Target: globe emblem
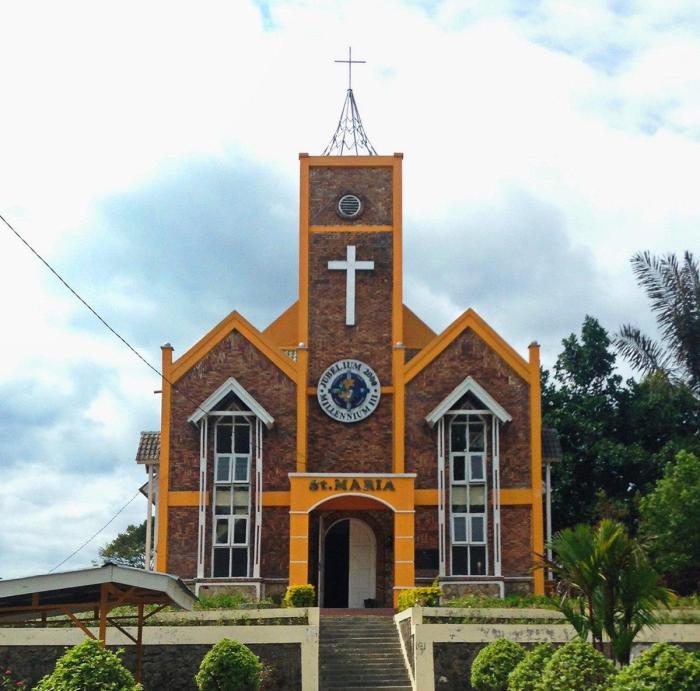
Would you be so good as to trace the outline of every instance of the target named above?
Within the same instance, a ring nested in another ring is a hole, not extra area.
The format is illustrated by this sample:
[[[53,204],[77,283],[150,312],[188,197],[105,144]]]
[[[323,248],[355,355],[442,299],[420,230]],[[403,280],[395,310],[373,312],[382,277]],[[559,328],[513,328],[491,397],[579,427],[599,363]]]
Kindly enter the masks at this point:
[[[334,379],[330,387],[330,393],[333,400],[339,407],[349,411],[361,406],[364,402],[367,396],[369,390],[365,381],[362,377],[354,373],[344,372]]]

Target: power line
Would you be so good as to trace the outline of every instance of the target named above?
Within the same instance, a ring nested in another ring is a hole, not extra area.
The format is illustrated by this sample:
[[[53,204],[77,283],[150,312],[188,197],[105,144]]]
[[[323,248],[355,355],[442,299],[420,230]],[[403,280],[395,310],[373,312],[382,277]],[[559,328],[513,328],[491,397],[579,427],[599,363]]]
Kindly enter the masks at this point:
[[[53,572],[69,560],[85,547],[117,518],[133,501],[140,493],[140,490],[137,491],[126,504],[125,504],[96,532],[67,557],[51,569],[48,573],[52,573]]]
[[[15,235],[52,273],[88,310],[135,355],[148,367],[162,378],[162,380],[171,386],[173,392],[177,392],[196,407],[195,408],[206,414],[208,411],[204,410],[197,401],[196,401],[178,387],[157,368],[153,365],[143,356],[120,334],[83,298],[78,293],[24,237],[0,214],[0,219]]]
[[[84,299],[70,286],[67,282],[11,224],[0,213],[0,219],[16,236],[54,275],[103,325],[111,332],[144,363],[157,374],[162,376],[161,372],[149,362],[124,338]]]

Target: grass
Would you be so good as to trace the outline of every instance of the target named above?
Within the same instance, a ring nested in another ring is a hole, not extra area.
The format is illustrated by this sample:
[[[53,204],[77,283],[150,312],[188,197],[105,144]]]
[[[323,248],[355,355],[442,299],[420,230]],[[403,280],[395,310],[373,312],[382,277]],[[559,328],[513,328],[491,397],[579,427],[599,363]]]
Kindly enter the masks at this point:
[[[520,595],[512,595],[508,596],[503,599],[495,597],[486,597],[470,595],[449,600],[443,602],[442,606],[450,607],[469,608],[506,608],[529,609],[557,609],[556,603],[553,599],[546,596]]]

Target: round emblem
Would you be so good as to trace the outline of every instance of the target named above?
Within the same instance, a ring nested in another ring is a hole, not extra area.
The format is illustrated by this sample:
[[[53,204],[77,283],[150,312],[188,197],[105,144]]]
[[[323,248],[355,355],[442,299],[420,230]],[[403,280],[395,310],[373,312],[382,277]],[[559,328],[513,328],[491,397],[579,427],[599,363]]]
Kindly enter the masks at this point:
[[[339,361],[328,367],[320,377],[317,388],[317,395],[319,403],[324,412],[335,420],[348,423],[357,422],[369,416],[377,407],[380,397],[380,383],[374,370],[366,364],[358,360],[349,359]]]

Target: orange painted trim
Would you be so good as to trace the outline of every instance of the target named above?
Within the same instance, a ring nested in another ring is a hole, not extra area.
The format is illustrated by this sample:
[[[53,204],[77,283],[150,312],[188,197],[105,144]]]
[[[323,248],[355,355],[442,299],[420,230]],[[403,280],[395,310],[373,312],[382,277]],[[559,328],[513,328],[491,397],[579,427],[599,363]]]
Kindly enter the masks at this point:
[[[521,488],[503,489],[500,490],[500,503],[502,506],[507,505],[531,505],[532,501],[532,490],[529,488]]]
[[[199,508],[199,491],[168,491],[168,507],[190,507]],[[205,505],[208,505],[208,495],[205,499]]]
[[[167,572],[168,533],[169,459],[170,429],[171,397],[171,380],[172,356],[173,350],[171,346],[165,346],[161,348],[162,353],[161,368],[162,375],[160,452],[158,477],[157,526],[157,540],[156,569],[161,572]]]
[[[309,238],[308,234],[310,203],[309,176],[311,156],[305,155],[300,155],[300,199],[299,222],[299,268],[298,335],[299,342],[308,347],[309,323]],[[307,465],[308,403],[306,389],[308,385],[308,352],[305,347],[297,350],[297,375],[296,384],[297,390],[296,403],[297,407],[296,452],[296,472],[303,472]]]
[[[470,328],[516,372],[526,382],[531,382],[530,366],[509,344],[472,309],[470,308],[458,318],[430,343],[405,366],[404,375],[406,383],[411,380],[441,354],[463,331]]]
[[[267,338],[243,317],[239,313],[234,311],[224,319],[177,360],[173,364],[170,381],[174,383],[210,352],[225,338],[235,330],[264,355],[291,379],[296,380],[296,368],[294,362],[280,353],[274,344],[269,342]]]
[[[532,503],[532,548],[533,552],[540,555],[544,553],[544,533],[542,487],[541,407],[540,372],[540,363],[539,344],[533,343],[529,348],[530,386],[530,415],[531,449]],[[537,569],[533,572],[534,586],[535,595],[544,595],[544,569]]]
[[[403,154],[395,154],[392,156],[300,156],[300,160],[308,166],[313,167],[393,167],[396,157],[402,158]]]
[[[324,226],[314,225],[309,228],[309,233],[314,234],[341,233],[390,233],[393,229],[392,225],[378,225],[374,226],[366,225],[347,225],[332,225]]]
[[[393,470],[397,473],[403,473],[405,468],[405,390],[404,369],[405,353],[399,343],[403,341],[404,327],[403,283],[402,272],[403,267],[402,246],[402,155],[394,155],[393,160],[392,218],[394,227],[393,240],[393,252],[392,319],[392,383],[394,387],[392,424],[393,444]]]
[[[295,348],[298,344],[299,340],[298,335],[298,301],[289,307],[276,319],[263,330],[263,335],[273,344],[281,348]]]
[[[415,506],[437,506],[439,502],[438,491],[437,489],[415,489]]]
[[[262,496],[262,505],[269,507],[286,507],[290,505],[290,491],[263,491]]]

